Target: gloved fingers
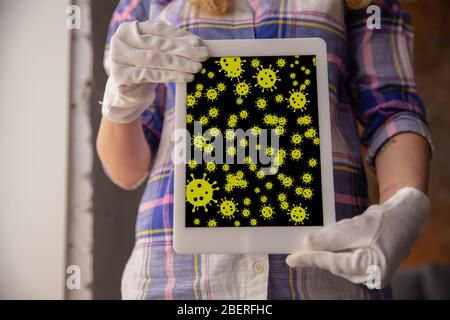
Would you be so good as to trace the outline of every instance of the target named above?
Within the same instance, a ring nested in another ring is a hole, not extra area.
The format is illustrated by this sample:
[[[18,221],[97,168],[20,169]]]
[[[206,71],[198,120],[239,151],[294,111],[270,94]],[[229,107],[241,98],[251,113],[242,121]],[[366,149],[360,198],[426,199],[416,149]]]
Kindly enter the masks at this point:
[[[147,21],[143,22],[137,22],[137,29],[141,34],[154,35],[171,38],[175,38],[188,44],[192,46],[202,46],[202,39],[196,35],[192,33],[165,23],[160,21]]]
[[[131,55],[133,51],[140,50],[150,51],[150,53],[159,52],[163,54],[179,56],[198,62],[205,61],[209,56],[208,49],[204,46],[195,47],[180,41],[157,36],[140,36],[137,38],[124,39],[119,37],[115,38],[111,41],[111,57],[113,61],[118,57],[122,56],[123,59],[127,60],[129,55]]]
[[[290,267],[307,266],[315,267],[326,270],[336,275],[344,278],[355,283],[364,283],[368,278],[366,271],[369,265],[370,265],[367,250],[363,249],[358,249],[358,250],[347,252],[339,252],[337,253],[325,251],[303,251],[292,254],[286,258],[286,262]]]
[[[194,74],[170,70],[148,68],[142,67],[135,67],[123,65],[115,65],[112,69],[112,75],[116,80],[119,85],[127,85],[149,83],[181,82],[191,82],[194,78]]]
[[[204,46],[193,46],[177,39],[158,36],[144,35],[140,38],[141,44],[145,47],[142,49],[158,50],[170,54],[184,57],[196,61],[201,62],[206,60],[209,56],[208,49]],[[138,42],[137,45],[141,45]]]
[[[160,69],[177,71],[189,73],[196,73],[200,71],[202,67],[201,63],[190,60],[186,58],[172,55],[163,52],[151,50],[135,49],[128,51],[126,57],[119,52],[113,54],[111,58],[114,63],[128,66]]]
[[[371,206],[362,214],[351,219],[345,219],[340,221],[335,224],[328,226],[305,236],[304,242],[302,244],[301,248],[308,250],[324,250],[333,252],[347,250],[369,246],[372,242],[376,234],[380,225],[382,217],[382,212],[379,206]]]

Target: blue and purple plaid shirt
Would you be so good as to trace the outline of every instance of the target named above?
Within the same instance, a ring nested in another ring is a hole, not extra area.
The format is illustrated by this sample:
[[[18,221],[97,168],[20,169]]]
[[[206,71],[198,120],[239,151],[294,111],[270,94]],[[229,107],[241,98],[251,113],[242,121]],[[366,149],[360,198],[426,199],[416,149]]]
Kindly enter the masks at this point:
[[[430,141],[423,105],[417,93],[412,66],[413,31],[409,17],[395,0],[378,1],[382,10],[381,29],[369,30],[366,25],[366,10],[347,10],[341,0],[230,0],[231,11],[223,16],[210,16],[183,0],[121,0],[112,18],[109,28],[105,58],[107,64],[109,42],[120,24],[126,21],[160,20],[192,32],[204,39],[237,39],[321,37],[327,42],[336,210],[336,220],[349,218],[364,212],[368,205],[367,185],[360,150],[361,143],[367,147],[367,161],[372,166],[378,150],[389,138],[401,132],[414,132]],[[172,245],[173,205],[173,165],[170,158],[171,148],[170,135],[174,127],[174,84],[168,83],[157,86],[157,99],[142,116],[143,129],[153,152],[153,163],[139,210],[136,227],[136,243],[123,275],[122,286],[123,299],[315,299],[338,298],[347,299],[390,298],[390,290],[370,290],[315,268],[289,268],[285,263],[285,255],[180,255],[174,252]],[[363,125],[364,131],[360,137],[357,128],[357,120]]]

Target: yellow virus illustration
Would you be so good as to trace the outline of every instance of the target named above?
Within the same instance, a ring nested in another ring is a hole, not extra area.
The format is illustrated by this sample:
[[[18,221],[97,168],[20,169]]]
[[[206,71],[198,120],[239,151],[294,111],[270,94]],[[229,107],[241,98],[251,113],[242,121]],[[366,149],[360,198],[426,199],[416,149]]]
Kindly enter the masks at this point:
[[[240,170],[238,171],[236,171],[235,175],[238,179],[242,179],[244,176],[244,172]]]
[[[241,212],[241,214],[242,216],[247,218],[247,217],[251,216],[249,215],[251,214],[249,209],[248,208],[244,208]]]
[[[295,79],[296,78],[296,74],[294,73],[290,73],[289,77],[292,79]]]
[[[284,201],[285,202],[281,202],[280,204],[280,208],[283,210],[288,210],[289,208],[289,203]]]
[[[299,83],[298,82],[298,81],[294,80],[296,81],[292,81],[294,82],[292,83],[295,88],[296,85],[297,87]]]
[[[209,130],[209,134],[210,132],[211,136],[215,137],[219,135],[221,133],[220,129],[219,129],[216,127],[211,127]]]
[[[194,97],[198,99],[201,98],[202,94],[202,92],[201,91],[197,91],[194,93]]]
[[[294,182],[293,178],[289,177],[290,176],[285,176],[283,180],[282,181],[283,186],[287,188],[291,187],[292,186]]]
[[[244,71],[242,68],[242,64],[246,61],[238,57],[223,57],[218,61],[215,62],[220,65],[221,69],[220,68],[220,72],[225,72],[225,76],[231,78],[231,79],[236,78],[240,78]]]
[[[208,117],[204,116],[202,116],[201,118],[200,116],[199,122],[203,125],[207,125],[209,121]]]
[[[234,92],[237,95],[241,97],[243,97],[247,96],[250,92],[250,85],[244,81],[236,84]]]
[[[249,163],[249,169],[250,171],[254,171],[257,170],[258,167],[257,166],[255,163],[251,163],[250,165]]]
[[[258,179],[263,179],[265,176],[265,172],[261,169],[257,171],[256,175]]]
[[[219,190],[219,188],[213,186],[217,183],[215,181],[210,184],[209,179],[205,179],[207,173],[203,173],[203,178],[199,179],[200,178],[195,178],[193,174],[191,174],[192,180],[187,184],[186,189],[186,198],[189,203],[194,207],[192,211],[194,212],[199,207],[203,207],[206,212],[208,211],[207,206],[211,201],[216,202],[213,198],[213,193],[215,190]]]
[[[198,226],[198,224],[199,226],[201,222],[199,218],[195,218],[193,221],[194,225]]]
[[[301,69],[303,71],[305,71],[306,67],[304,66],[302,66]]]
[[[222,214],[222,218],[226,218],[230,219],[234,217],[234,213],[237,212],[237,208],[235,203],[234,203],[233,199],[229,200],[228,201],[225,197],[223,200],[222,198],[220,205],[219,205],[221,216]]]
[[[270,64],[268,68],[264,68],[261,64],[258,68],[259,71],[257,75],[253,76],[257,79],[257,86],[259,86],[264,93],[265,90],[269,90],[272,91],[277,88],[276,86],[276,82],[281,80],[277,77],[278,70],[274,71],[271,65]]]
[[[304,84],[307,86],[311,84],[311,81],[309,79],[305,79]]]
[[[218,91],[222,92],[226,90],[226,86],[223,82],[219,82],[221,83],[218,83],[217,88]]]
[[[276,166],[271,166],[269,169],[269,171],[271,175],[275,175],[278,171],[278,167]]]
[[[294,58],[297,59],[301,56],[299,55],[294,55]]]
[[[206,167],[207,170],[211,172],[215,171],[216,169],[216,163],[214,162],[207,162]]]
[[[197,91],[202,91],[204,88],[203,84],[200,84],[200,83],[195,86],[197,87],[195,87]]]
[[[248,117],[248,111],[244,109],[245,110],[241,110],[239,113],[239,117],[242,119],[247,119]]]
[[[245,197],[243,200],[243,204],[247,206],[251,204],[251,199],[249,197]]]
[[[297,118],[297,124],[304,126],[310,125],[312,122],[312,120],[310,116],[308,115],[307,115]]]
[[[276,150],[272,147],[267,147],[265,150],[265,152],[266,156],[270,156],[269,157],[273,155],[275,151]]]
[[[308,184],[312,182],[313,178],[311,174],[309,173],[304,173],[302,176],[302,181],[306,184]]]
[[[263,119],[263,121],[266,125],[270,125],[274,126],[278,124],[278,120],[277,116],[270,114],[266,114]]]
[[[236,147],[232,146],[231,146],[227,148],[227,154],[231,156],[237,155],[236,154],[237,152]]]
[[[290,68],[294,68],[295,66],[292,62],[290,65]]]
[[[294,133],[291,137],[291,142],[296,145],[297,145],[301,144],[302,140],[302,135],[298,133]]]
[[[311,71],[308,69],[306,69],[305,72],[306,75],[309,75]]]
[[[278,193],[277,199],[282,202],[286,200],[287,199],[287,195],[284,193],[280,193],[279,195]]]
[[[279,167],[283,166],[285,162],[285,158],[280,155],[281,154],[277,154],[273,160],[274,164]]]
[[[261,132],[261,131],[260,127],[256,126],[253,126],[251,129],[251,134],[255,136],[258,136]]]
[[[190,94],[189,93],[186,97],[186,106],[189,107],[193,107],[196,103],[197,101],[194,95]]]
[[[313,144],[315,145],[319,145],[320,143],[320,139],[317,137],[316,136],[313,140]]]
[[[266,99],[264,98],[258,98],[256,101],[256,107],[261,110],[264,110],[266,108],[268,104]]]
[[[271,190],[273,187],[273,183],[271,182],[267,182],[265,185],[265,186],[267,190]]]
[[[313,57],[313,61],[312,59],[313,62],[313,65],[316,66],[316,57]]]
[[[216,118],[219,114],[219,109],[215,107],[211,107],[208,112],[209,116],[212,118]]]
[[[286,150],[282,148],[281,147],[278,151],[279,156],[283,158],[285,158],[287,153],[286,154]]]
[[[284,135],[285,131],[285,128],[282,126],[277,126],[275,129],[275,134],[278,136]]]
[[[257,58],[255,58],[251,60],[251,66],[254,68],[258,68],[260,65],[260,60]]]
[[[261,208],[261,216],[262,216],[264,220],[268,220],[273,219],[273,216],[275,212],[273,208],[271,206],[267,205],[266,205]]]
[[[310,128],[305,131],[304,135],[306,138],[313,139],[315,137],[317,133],[315,129],[314,128]]]
[[[251,219],[250,220],[250,225],[252,226],[256,226],[257,224],[257,219],[253,218]]]
[[[264,195],[260,198],[261,203],[266,203],[268,201],[268,197]]]
[[[193,159],[188,162],[188,167],[191,169],[195,169],[197,166],[197,161]]]
[[[279,94],[275,95],[275,102],[278,103],[282,103],[284,100],[284,96],[282,94]]]
[[[191,114],[187,114],[186,117],[186,123],[187,123],[189,124],[193,122],[193,116]]]
[[[301,84],[303,85],[300,85],[300,91],[302,91],[306,89],[306,85],[305,84]],[[298,83],[297,84],[298,86]]]
[[[259,194],[261,190],[260,189],[259,187],[256,187],[254,190],[255,193],[258,194]]]
[[[296,65],[300,64],[299,63],[299,60],[295,60],[294,63]]]
[[[242,105],[243,103],[243,99],[240,97],[236,99],[236,104],[238,105]]]
[[[239,145],[244,148],[248,146],[249,144],[248,140],[244,138],[239,141]]]
[[[203,149],[205,153],[210,154],[214,151],[214,145],[210,144],[206,144]]]
[[[207,226],[210,227],[217,227],[217,221],[214,219],[210,219],[209,221],[208,219]]]
[[[218,93],[216,89],[212,88],[211,88],[207,90],[206,95],[206,96],[209,101],[213,101],[217,99],[218,97]]]
[[[295,194],[299,196],[301,196],[303,193],[303,188],[301,187],[296,187],[295,190]]]
[[[235,227],[239,227],[241,225],[240,221],[236,220],[235,222],[234,220],[234,225]]]
[[[300,203],[300,205],[295,206],[291,209],[289,213],[290,215],[290,220],[288,221],[291,221],[295,223],[295,225],[300,224],[304,224],[304,220],[308,219],[309,218],[309,214],[307,212],[307,207],[303,208]]]
[[[230,167],[228,164],[223,164],[222,166],[222,170],[226,172],[229,171]]]
[[[207,142],[206,138],[202,135],[200,133],[196,135],[192,138],[192,139],[194,147],[198,149],[202,149],[206,146]]]
[[[278,58],[276,62],[277,66],[281,68],[285,67],[286,65],[286,60],[283,58]]]
[[[287,121],[286,117],[278,117],[278,123],[281,127],[282,126],[286,125]]]
[[[211,71],[207,73],[207,77],[210,79],[213,79],[215,76],[214,72]]]
[[[317,159],[313,158],[310,158],[308,161],[308,166],[312,168],[316,167],[318,163]]]
[[[289,92],[290,96],[287,100],[289,101],[289,105],[288,107],[293,109],[294,112],[298,110],[302,111],[306,110],[306,106],[309,102],[306,97],[308,94],[303,93],[301,90],[292,90]]]
[[[313,196],[313,192],[311,188],[305,187],[307,188],[303,188],[303,190],[302,194],[303,198],[307,199],[308,200],[312,198]]]
[[[235,131],[233,130],[226,130],[225,134],[225,138],[228,140],[234,140],[236,136],[235,133]]]
[[[237,126],[237,117],[234,115],[230,115],[227,121],[227,123],[228,127],[233,128]]]
[[[233,186],[230,184],[226,184],[225,187],[224,186],[226,192],[230,192],[233,191]]]
[[[202,73],[200,74],[204,74],[208,71],[204,68],[202,68],[200,72]]]
[[[292,150],[291,151],[291,157],[293,160],[297,160],[301,159],[302,155],[302,153],[300,149],[294,149]]]

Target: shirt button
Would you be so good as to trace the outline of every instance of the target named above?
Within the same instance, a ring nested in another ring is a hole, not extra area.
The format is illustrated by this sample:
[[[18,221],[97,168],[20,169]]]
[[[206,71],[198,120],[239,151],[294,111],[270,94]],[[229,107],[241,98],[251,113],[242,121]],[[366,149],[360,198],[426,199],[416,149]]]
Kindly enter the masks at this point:
[[[256,262],[253,266],[253,271],[257,273],[261,273],[263,272],[265,268],[264,264],[260,262]]]

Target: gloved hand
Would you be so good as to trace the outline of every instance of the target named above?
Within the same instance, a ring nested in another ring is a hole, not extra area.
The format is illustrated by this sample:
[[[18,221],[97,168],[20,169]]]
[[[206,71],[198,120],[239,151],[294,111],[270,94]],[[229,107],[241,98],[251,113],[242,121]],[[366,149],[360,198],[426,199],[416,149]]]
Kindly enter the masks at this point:
[[[379,268],[379,284],[381,288],[388,285],[393,274],[399,265],[408,255],[411,247],[427,217],[430,209],[430,204],[426,195],[417,189],[410,187],[404,187],[395,194],[382,205],[372,205],[362,214],[351,219],[345,219],[306,236],[301,246],[301,250],[288,256],[286,262],[290,267],[303,266],[311,266],[325,269],[336,275],[356,283],[364,283],[373,290],[372,284],[365,283],[369,280],[368,266],[374,265]]]
[[[113,122],[120,123],[128,123],[138,118],[141,114],[155,99],[155,84],[166,82],[188,82],[193,80],[193,74],[201,70],[202,66],[200,62],[206,60],[209,56],[207,48],[202,44],[202,39],[191,33],[160,22],[139,22],[138,21],[123,23],[111,40],[110,61],[111,74],[107,82],[102,105],[102,112],[103,116]]]

